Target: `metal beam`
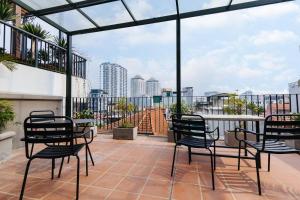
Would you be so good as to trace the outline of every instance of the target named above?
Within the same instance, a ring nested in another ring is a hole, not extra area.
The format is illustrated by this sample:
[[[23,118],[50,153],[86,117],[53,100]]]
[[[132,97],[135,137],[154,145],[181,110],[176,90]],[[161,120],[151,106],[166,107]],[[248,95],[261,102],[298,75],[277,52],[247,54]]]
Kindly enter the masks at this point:
[[[84,12],[83,13],[82,9],[78,8],[76,10],[81,14],[90,22],[96,27],[100,27],[97,23]],[[70,4],[72,4],[72,1],[68,0],[65,0]]]
[[[72,117],[72,70],[73,66],[72,47],[72,37],[71,35],[67,35],[67,45],[68,45],[66,54],[67,58],[66,67],[66,92],[65,111],[65,115],[69,117]]]
[[[121,0],[121,1],[123,5],[127,11],[129,15],[130,15],[134,22],[136,22],[136,20],[133,14],[129,8],[124,0]]]
[[[178,0],[176,0],[177,15],[176,24],[176,112],[177,114],[181,114],[181,22],[179,10],[179,5]],[[180,137],[179,135],[178,137]]]
[[[68,30],[67,30],[63,27],[54,22],[46,17],[42,16],[38,18],[40,18],[41,19],[52,26],[65,33],[68,33]],[[26,4],[19,0],[12,0],[12,2],[18,5],[24,9],[30,12],[32,11],[32,8],[31,8]]]
[[[56,13],[68,11],[82,8],[86,7],[93,6],[101,4],[113,2],[119,0],[84,0],[86,1],[82,1],[74,3],[63,5],[53,7],[39,10],[29,12],[32,14],[36,16],[40,16],[54,14]]]
[[[257,0],[255,1],[242,3],[231,5],[228,9],[228,6],[224,6],[220,7],[201,10],[191,12],[181,13],[179,15],[180,19],[184,19],[189,18],[215,14],[220,13],[233,11],[250,8],[257,7],[274,4],[292,1],[295,1],[293,0]],[[135,22],[128,22],[119,24],[104,26],[97,28],[91,28],[75,31],[70,32],[71,35],[76,35],[89,33],[105,31],[118,29],[130,27],[150,24],[164,22],[174,20],[178,19],[177,18],[177,14],[173,14],[175,15],[170,15],[154,18],[142,20],[139,20]]]
[[[233,0],[230,0],[230,1],[227,7],[228,7],[229,9],[232,4]]]

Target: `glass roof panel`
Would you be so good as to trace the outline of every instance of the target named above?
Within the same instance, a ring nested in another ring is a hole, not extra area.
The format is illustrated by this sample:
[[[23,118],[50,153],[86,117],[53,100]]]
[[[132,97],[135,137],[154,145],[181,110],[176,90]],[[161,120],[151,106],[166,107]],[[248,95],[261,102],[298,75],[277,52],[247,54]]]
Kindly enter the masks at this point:
[[[20,0],[20,1],[28,6],[34,10],[38,10],[54,7],[68,4],[69,3],[65,0]]]
[[[100,26],[104,26],[109,25],[116,24],[133,21],[131,17],[124,6],[121,1],[114,1],[116,2],[112,2],[84,8],[80,9],[84,12],[91,18]]]
[[[63,27],[69,31],[73,31],[83,29],[92,28],[96,27],[93,24],[80,13],[76,10],[70,10],[72,11],[67,11],[54,14],[44,16],[56,23],[62,27]]]
[[[230,1],[231,0],[179,0],[179,5],[180,11],[181,13],[190,12],[194,11],[207,9],[212,8],[220,7],[229,5]]]
[[[254,0],[233,0],[232,4],[237,4],[242,3],[251,2]]]
[[[138,21],[139,20],[153,18],[170,15],[175,14],[176,14],[176,1],[174,0],[124,0],[127,4],[132,13]]]

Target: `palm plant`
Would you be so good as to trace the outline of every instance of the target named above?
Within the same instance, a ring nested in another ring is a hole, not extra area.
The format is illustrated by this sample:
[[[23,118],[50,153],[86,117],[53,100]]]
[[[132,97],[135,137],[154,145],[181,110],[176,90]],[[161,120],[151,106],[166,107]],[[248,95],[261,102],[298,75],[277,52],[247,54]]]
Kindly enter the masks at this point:
[[[10,21],[14,19],[15,19],[15,14],[13,9],[9,0],[0,0],[0,20],[6,21]]]
[[[34,35],[43,39],[48,39],[50,36],[49,32],[48,32],[42,28],[40,24],[36,24],[28,22],[24,24],[21,28],[26,31]]]
[[[54,43],[59,46],[66,49],[68,45],[67,44],[67,40],[63,37],[60,38],[60,37],[55,36],[54,39]]]

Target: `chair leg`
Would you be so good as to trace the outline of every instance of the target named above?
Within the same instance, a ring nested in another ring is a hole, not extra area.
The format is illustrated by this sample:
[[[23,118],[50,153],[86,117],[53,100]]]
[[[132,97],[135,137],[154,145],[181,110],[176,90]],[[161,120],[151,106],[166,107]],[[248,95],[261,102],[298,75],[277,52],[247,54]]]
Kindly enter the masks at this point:
[[[211,169],[212,181],[212,186],[213,190],[215,190],[215,186],[214,175],[214,169],[213,158],[213,154],[211,150],[209,149],[208,149],[210,152],[211,165]]]
[[[88,144],[86,137],[84,135],[84,138],[87,150],[88,150],[89,155],[92,162],[92,165],[95,166],[93,158]]]
[[[64,162],[64,158],[63,156],[61,163],[59,171],[58,178],[60,178],[62,169]]]
[[[191,157],[191,147],[188,147],[189,160],[189,164],[190,164],[192,160]]]
[[[260,155],[259,157],[260,153],[258,152],[257,152],[255,157],[256,165],[257,180],[258,188],[259,195],[261,195],[261,188],[260,179],[259,170],[260,166],[259,168],[260,162]]]
[[[238,170],[240,170],[240,166],[241,154],[241,141],[239,141],[239,145],[238,158]]]
[[[86,144],[85,147],[86,145],[85,154],[86,168],[86,176],[88,176],[88,149]]]
[[[80,159],[78,155],[76,155],[77,161],[77,175],[76,190],[76,200],[80,199],[79,198],[79,182],[80,168]]]
[[[271,159],[271,155],[272,154],[268,153],[268,172],[270,172],[270,165]]]
[[[214,150],[214,155],[213,153],[214,159],[214,170],[216,170],[216,145],[214,140],[214,148],[213,146]]]
[[[171,172],[171,176],[173,176],[174,167],[175,159],[176,155],[177,145],[175,145],[174,150],[173,157],[172,168]]]
[[[67,164],[68,163],[69,165],[70,160],[70,156],[68,156]]]
[[[51,175],[51,179],[54,179],[54,174],[55,164],[55,160],[56,159],[52,158],[52,166]]]
[[[22,187],[19,199],[20,200],[24,199],[23,198],[25,188],[28,174],[29,169],[32,159],[29,159],[29,161],[27,163],[24,176]]]
[[[261,155],[259,151],[258,156],[259,168],[261,168]]]

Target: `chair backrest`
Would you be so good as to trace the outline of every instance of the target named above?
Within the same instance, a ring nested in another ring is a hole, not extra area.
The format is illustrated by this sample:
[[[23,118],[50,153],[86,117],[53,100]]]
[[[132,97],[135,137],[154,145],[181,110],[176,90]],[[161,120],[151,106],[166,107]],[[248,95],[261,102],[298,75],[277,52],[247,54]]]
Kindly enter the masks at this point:
[[[280,115],[270,115],[266,117],[265,121],[263,139],[263,147],[264,149],[266,139],[267,140],[293,140],[300,139],[300,115],[292,114],[284,114]]]
[[[30,116],[32,117],[27,117],[24,122],[24,140],[26,144],[31,143],[52,143],[65,142],[71,144],[69,145],[73,145],[73,122],[71,118],[64,116],[42,116],[36,117],[38,116]],[[44,121],[48,120],[48,122]]]
[[[54,111],[50,110],[38,110],[36,111],[31,111],[29,115],[29,116],[33,118],[31,118],[31,122],[47,122],[55,120],[56,119],[50,118],[47,117],[51,117],[55,116],[55,115]]]
[[[202,116],[198,115],[177,114],[173,114],[172,117],[172,123],[174,134],[174,140],[180,139],[182,135],[187,136],[185,135],[202,137],[206,140],[206,134],[205,132],[206,128],[205,124],[205,120]],[[177,135],[177,139],[176,137],[175,135]]]

